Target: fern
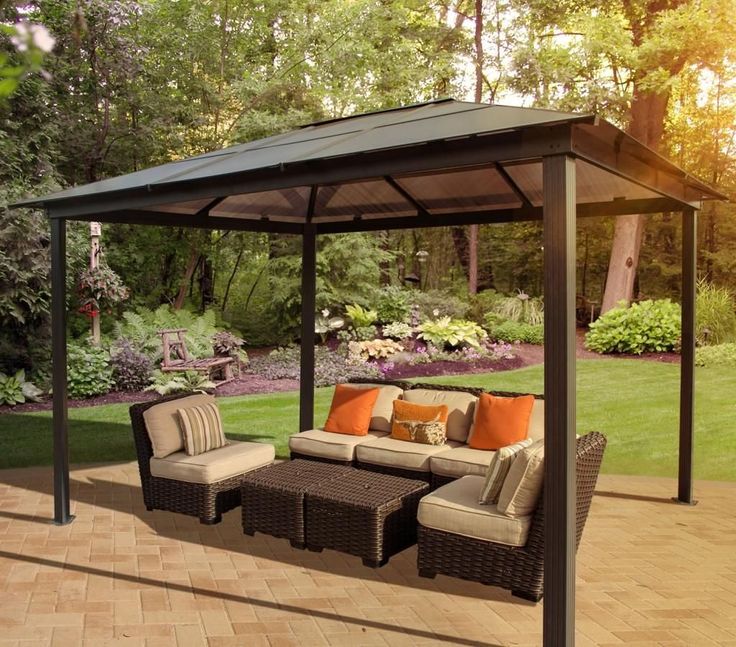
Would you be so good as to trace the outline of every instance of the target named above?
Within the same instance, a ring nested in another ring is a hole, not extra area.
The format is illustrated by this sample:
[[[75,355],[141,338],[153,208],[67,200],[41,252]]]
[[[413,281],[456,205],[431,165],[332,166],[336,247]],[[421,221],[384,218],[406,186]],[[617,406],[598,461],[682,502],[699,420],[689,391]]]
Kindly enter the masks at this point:
[[[152,384],[144,389],[146,391],[155,391],[161,395],[164,396],[176,393],[189,392],[207,392],[215,389],[216,385],[201,373],[194,371],[189,371],[173,374],[160,371],[155,371]]]

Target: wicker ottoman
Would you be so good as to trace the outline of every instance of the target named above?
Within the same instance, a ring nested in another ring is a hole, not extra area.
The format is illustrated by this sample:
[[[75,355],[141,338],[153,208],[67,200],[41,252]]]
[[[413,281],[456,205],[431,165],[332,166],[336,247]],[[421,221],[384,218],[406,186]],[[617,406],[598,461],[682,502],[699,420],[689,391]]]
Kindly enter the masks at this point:
[[[244,533],[252,536],[257,531],[276,537],[289,539],[292,546],[299,548],[305,548],[305,528],[304,501],[305,493],[311,489],[339,478],[352,470],[348,467],[313,461],[297,459],[268,467],[244,476],[241,483],[242,523]]]
[[[324,482],[306,492],[306,540],[308,549],[320,551],[325,547],[361,557],[364,565],[372,567],[383,566],[391,556],[416,543],[417,531],[416,513],[420,498],[429,492],[429,486],[425,481],[410,479],[362,470],[347,468],[349,472],[333,482]]]

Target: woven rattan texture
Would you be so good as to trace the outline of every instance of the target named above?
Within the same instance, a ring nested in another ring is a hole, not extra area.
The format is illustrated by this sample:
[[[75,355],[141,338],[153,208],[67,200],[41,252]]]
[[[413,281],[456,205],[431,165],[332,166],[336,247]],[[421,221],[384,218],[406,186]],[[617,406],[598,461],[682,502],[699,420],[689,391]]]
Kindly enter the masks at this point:
[[[278,464],[251,474],[245,475],[242,479],[242,525],[245,534],[252,535],[257,531],[276,537],[286,538],[296,547],[305,547],[305,526],[304,503],[305,493],[321,484],[342,478],[353,470],[349,467],[307,460],[295,460]]]
[[[427,482],[360,470],[351,470],[351,473],[333,482],[325,483],[309,491],[306,496],[307,546],[311,549],[329,548],[361,557],[366,565],[375,567],[385,564],[389,557],[416,543],[416,513],[419,501],[429,490]]]
[[[499,586],[527,599],[540,600],[543,592],[544,544],[544,523],[543,496],[540,496],[533,518],[527,543],[524,547],[512,547],[483,540],[470,538],[420,526],[418,533],[418,566],[420,575],[427,577],[442,574],[483,583]],[[576,445],[576,512],[577,546],[581,537],[590,506],[606,443],[605,437],[596,431],[579,438]]]
[[[220,522],[222,513],[240,505],[240,475],[210,484],[197,484],[151,476],[149,461],[154,453],[142,414],[149,408],[160,403],[186,397],[191,394],[180,394],[142,403],[136,404],[130,407],[130,415],[145,505],[148,510],[159,509],[198,517],[202,523],[210,524]]]
[[[421,480],[427,483],[431,483],[431,476],[430,472],[421,472],[402,468],[356,461],[356,467],[362,470],[409,479]]]

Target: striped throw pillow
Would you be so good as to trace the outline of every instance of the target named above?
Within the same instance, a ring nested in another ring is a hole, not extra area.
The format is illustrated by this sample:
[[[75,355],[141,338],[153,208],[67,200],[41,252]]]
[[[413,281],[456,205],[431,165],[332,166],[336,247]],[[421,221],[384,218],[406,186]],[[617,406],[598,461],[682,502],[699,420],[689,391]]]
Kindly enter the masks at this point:
[[[518,452],[532,444],[533,439],[526,439],[517,443],[503,447],[495,451],[488,468],[485,481],[482,487],[478,500],[479,504],[493,504],[498,502],[499,496],[505,479]]]
[[[224,435],[220,414],[216,403],[211,402],[202,405],[177,410],[181,423],[185,450],[188,455],[192,456],[225,446],[227,441]]]

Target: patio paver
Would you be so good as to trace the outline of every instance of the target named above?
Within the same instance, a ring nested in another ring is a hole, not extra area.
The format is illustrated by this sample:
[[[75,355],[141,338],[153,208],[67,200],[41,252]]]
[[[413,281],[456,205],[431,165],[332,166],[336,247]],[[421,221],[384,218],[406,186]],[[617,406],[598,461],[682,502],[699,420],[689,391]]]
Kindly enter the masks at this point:
[[[137,645],[152,646],[309,645],[534,645],[541,644],[542,606],[520,601],[501,590],[442,577],[429,581],[416,576],[416,548],[404,551],[379,570],[363,567],[360,559],[328,550],[320,554],[292,549],[287,540],[242,534],[239,509],[227,513],[219,526],[201,526],[196,519],[165,512],[145,512],[136,465],[130,463],[74,469],[71,478],[73,524],[61,528],[51,524],[51,472],[47,467],[0,471],[0,645]],[[677,488],[671,479],[603,475],[599,483],[578,556],[577,646],[736,646],[736,483],[696,483],[697,507],[683,507],[668,501]]]

